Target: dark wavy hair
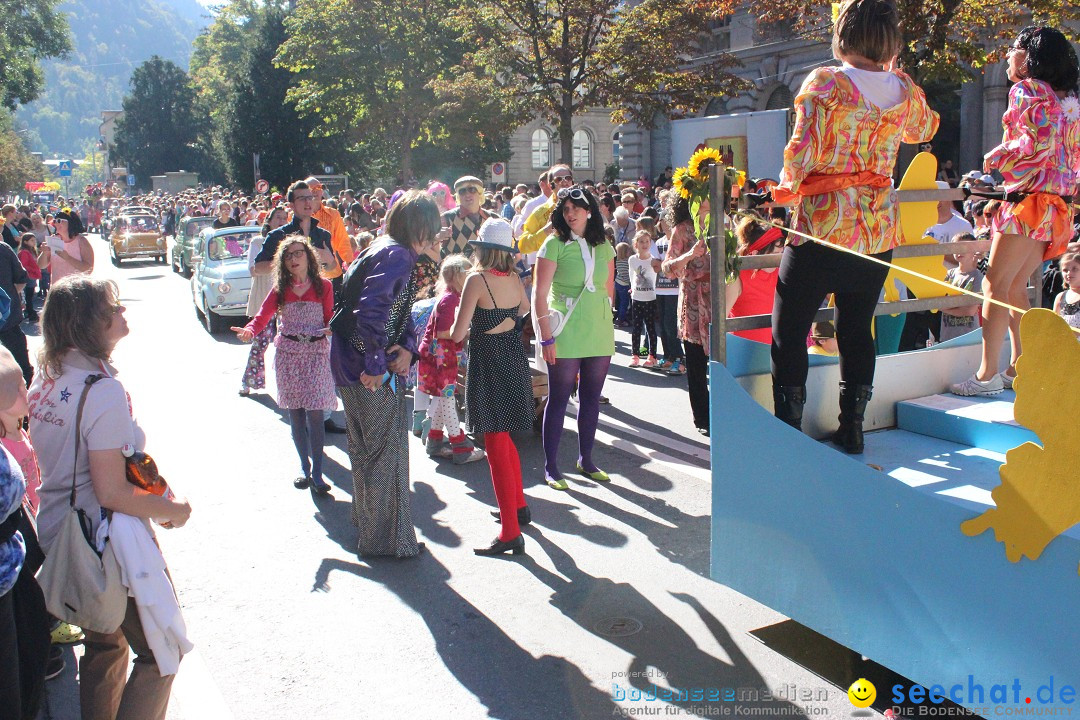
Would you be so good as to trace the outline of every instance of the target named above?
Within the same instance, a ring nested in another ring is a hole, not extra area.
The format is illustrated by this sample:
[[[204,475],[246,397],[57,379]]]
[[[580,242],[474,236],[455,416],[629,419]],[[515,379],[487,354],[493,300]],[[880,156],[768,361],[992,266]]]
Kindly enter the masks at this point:
[[[280,205],[272,207],[266,216],[265,221],[261,229],[261,234],[264,238],[273,230],[270,226],[270,221],[273,217],[274,213],[278,211],[286,212],[286,217],[288,217],[286,208]]]
[[[668,208],[666,212],[666,222],[671,229],[682,223],[693,219],[689,207],[689,201],[685,198],[679,196]]]
[[[275,280],[275,289],[278,294],[278,300],[279,308],[283,306],[285,291],[290,287],[291,274],[287,268],[284,256],[289,246],[299,244],[304,247],[308,262],[307,275],[317,295],[321,298],[323,290],[322,281],[319,270],[319,261],[312,245],[305,236],[298,234],[293,234],[282,239],[276,250],[273,262],[273,268]]]
[[[1053,28],[1042,26],[1029,26],[1021,30],[1014,46],[1027,51],[1026,72],[1028,77],[1046,82],[1056,91],[1080,93],[1080,67],[1076,53],[1071,44],[1061,32]]]
[[[596,198],[587,190],[580,185],[576,184],[564,190],[571,191],[575,189],[581,190],[584,195],[583,199],[579,200],[572,198],[568,194],[564,197],[558,199],[552,211],[551,218],[551,225],[559,239],[566,244],[571,238],[571,231],[562,213],[565,203],[569,202],[588,211],[589,215],[587,219],[583,236],[589,245],[595,247],[607,242],[604,230],[604,224]]]

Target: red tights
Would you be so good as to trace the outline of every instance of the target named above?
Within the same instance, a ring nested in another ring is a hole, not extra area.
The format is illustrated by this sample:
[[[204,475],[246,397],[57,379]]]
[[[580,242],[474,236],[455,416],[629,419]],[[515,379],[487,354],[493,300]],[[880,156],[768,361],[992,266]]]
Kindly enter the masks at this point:
[[[520,460],[515,446],[508,432],[499,432],[484,434],[485,449],[492,476],[494,490],[502,521],[502,525],[499,540],[510,541],[521,535],[517,517],[517,510],[526,506],[523,490]]]

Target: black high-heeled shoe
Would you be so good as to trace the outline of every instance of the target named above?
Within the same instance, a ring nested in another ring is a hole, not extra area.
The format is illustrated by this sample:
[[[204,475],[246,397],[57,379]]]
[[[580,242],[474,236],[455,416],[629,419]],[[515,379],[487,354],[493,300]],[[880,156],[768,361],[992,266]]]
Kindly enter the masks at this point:
[[[517,509],[518,525],[526,525],[531,524],[531,510],[528,505]],[[501,514],[499,510],[492,510],[491,515],[501,524]]]
[[[519,534],[516,538],[510,541],[502,541],[496,538],[488,548],[474,548],[474,554],[481,556],[491,556],[500,555],[508,551],[515,555],[519,555],[524,553],[524,536]]]

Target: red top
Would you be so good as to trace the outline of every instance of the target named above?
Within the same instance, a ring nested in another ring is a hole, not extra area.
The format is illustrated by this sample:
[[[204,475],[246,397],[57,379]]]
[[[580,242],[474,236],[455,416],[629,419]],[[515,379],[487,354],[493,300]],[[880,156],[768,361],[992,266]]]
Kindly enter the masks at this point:
[[[42,274],[41,269],[38,265],[37,259],[28,249],[23,249],[18,254],[19,258],[29,277],[32,279],[38,280],[42,278]]]
[[[729,310],[728,317],[741,317],[765,314],[771,314],[779,272],[762,269],[740,271],[740,279],[742,286],[742,293]],[[737,331],[734,334],[747,339],[771,345],[771,328],[766,327],[757,329]]]
[[[328,325],[333,314],[334,300],[332,283],[328,280],[322,277],[322,296],[317,295],[314,286],[309,286],[302,296],[297,296],[292,287],[287,289],[284,294],[284,303],[301,302],[321,302],[323,310],[324,325]],[[255,317],[244,327],[256,335],[263,331],[279,309],[278,297],[280,293],[274,288],[267,296]]]

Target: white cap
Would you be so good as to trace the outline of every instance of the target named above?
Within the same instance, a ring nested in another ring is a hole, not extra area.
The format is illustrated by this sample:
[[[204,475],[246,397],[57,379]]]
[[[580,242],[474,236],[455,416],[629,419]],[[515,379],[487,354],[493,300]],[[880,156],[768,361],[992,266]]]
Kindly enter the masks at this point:
[[[509,222],[502,218],[488,218],[479,229],[477,237],[469,241],[470,245],[477,247],[484,247],[511,252],[515,252],[515,245],[512,228]]]

